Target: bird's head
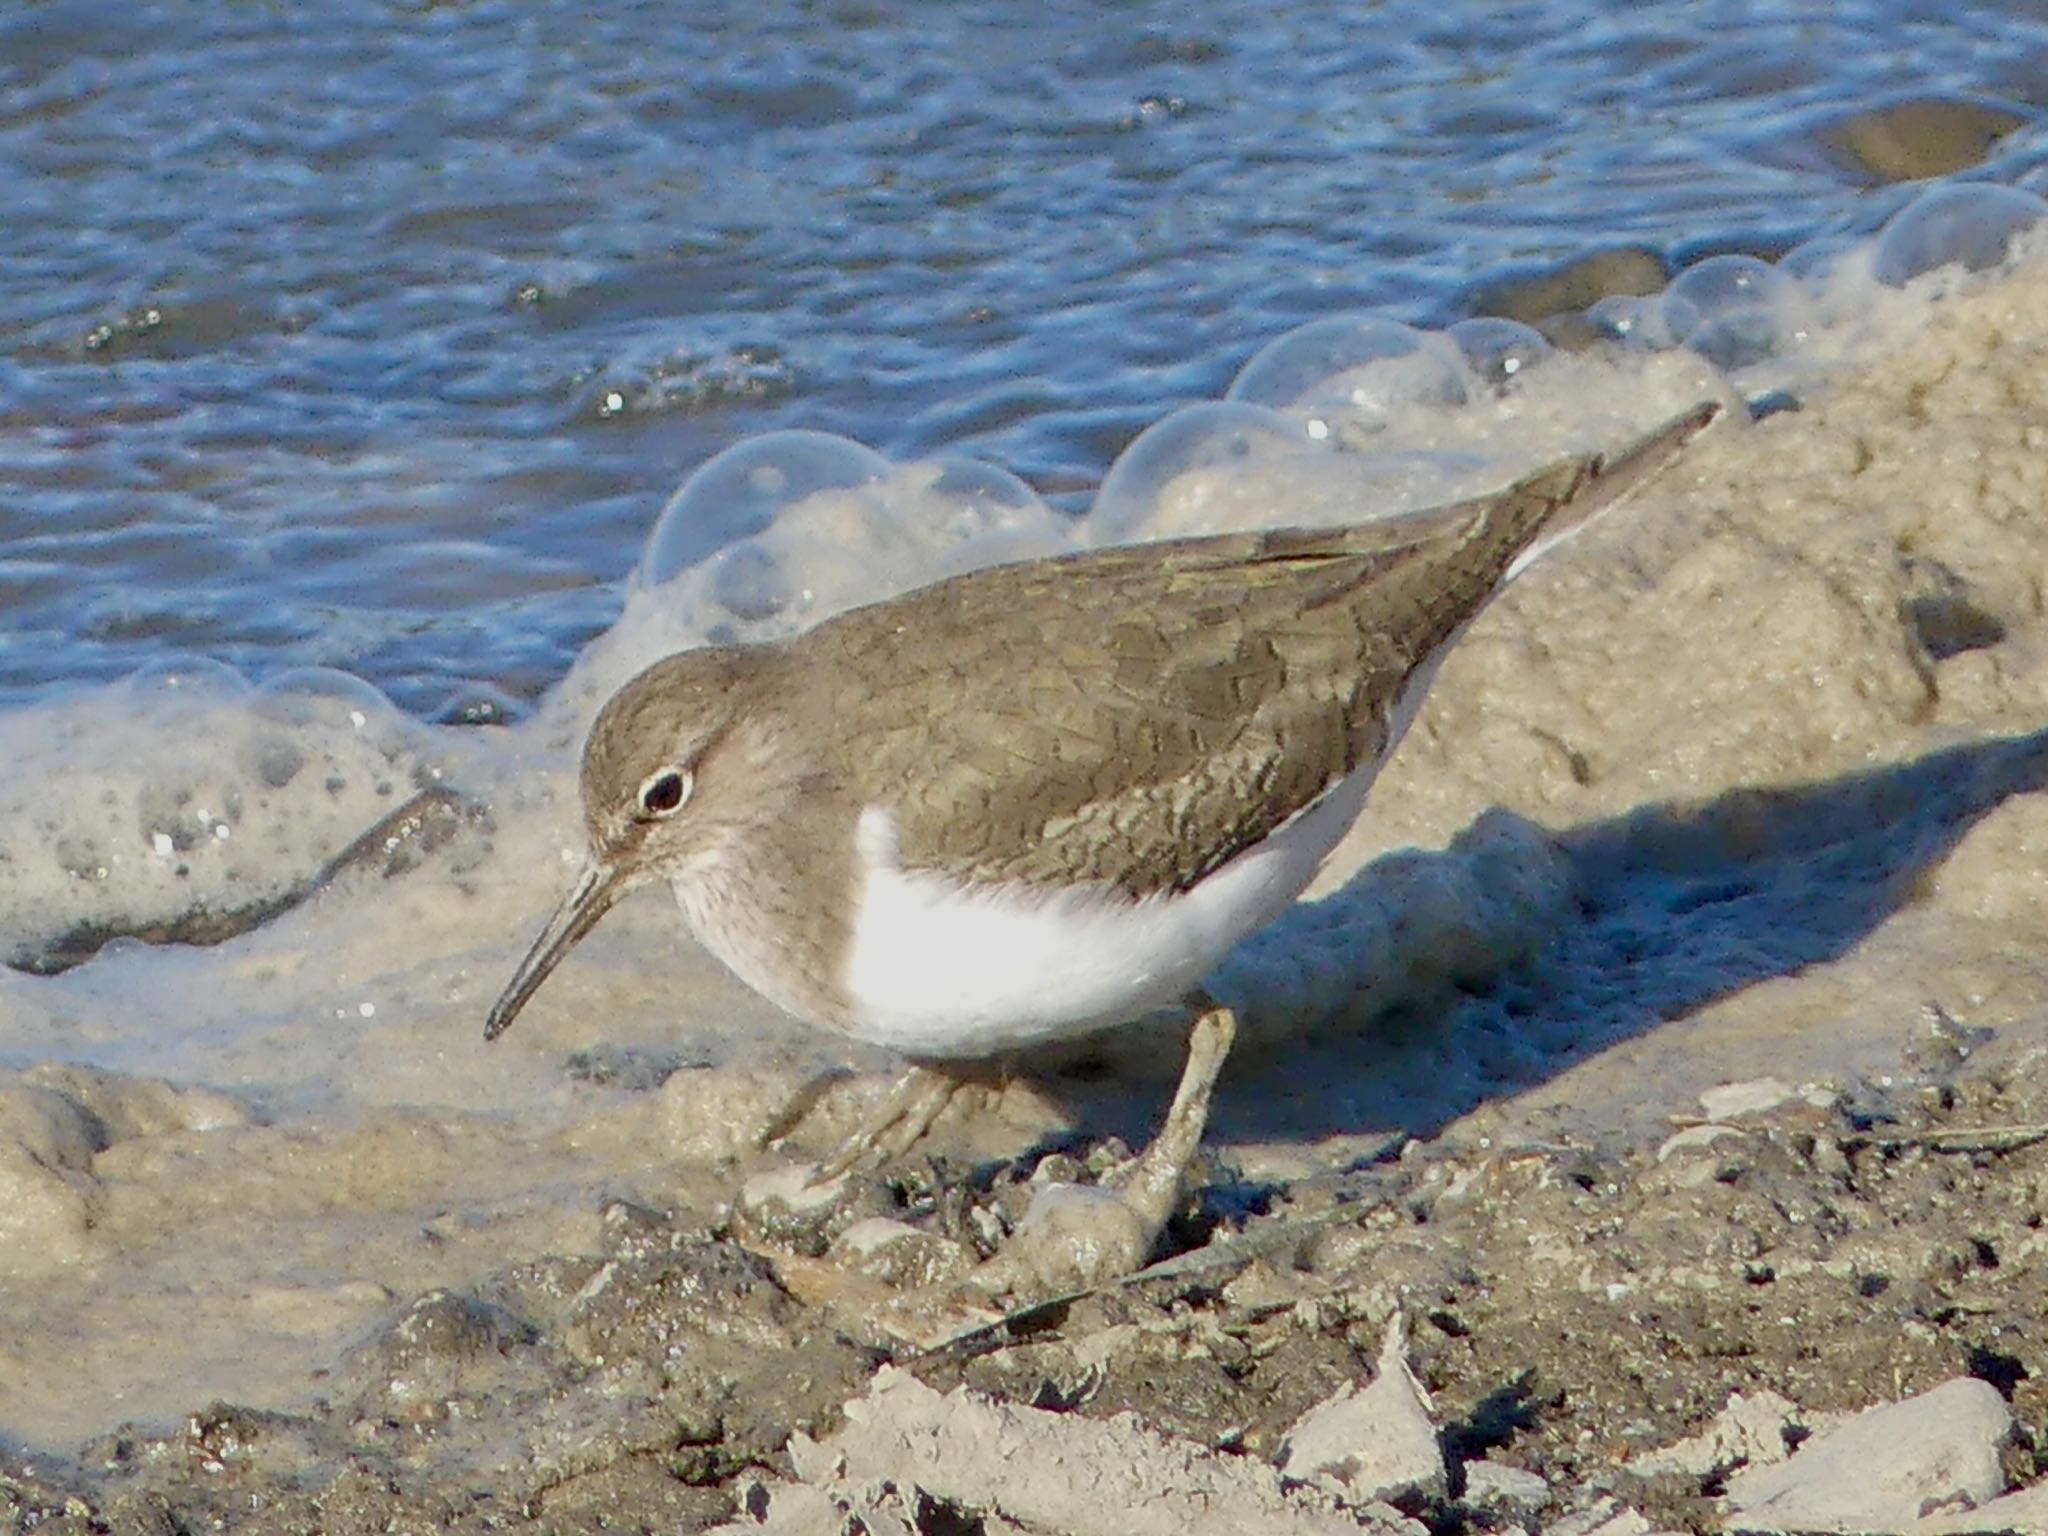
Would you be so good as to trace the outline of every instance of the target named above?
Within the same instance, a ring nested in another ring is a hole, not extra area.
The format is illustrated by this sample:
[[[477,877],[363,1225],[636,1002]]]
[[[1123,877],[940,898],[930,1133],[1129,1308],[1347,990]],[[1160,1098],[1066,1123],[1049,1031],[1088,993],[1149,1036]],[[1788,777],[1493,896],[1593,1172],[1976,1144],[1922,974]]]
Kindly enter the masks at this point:
[[[589,859],[578,881],[550,918],[489,1014],[484,1030],[487,1040],[502,1034],[560,961],[621,897],[652,879],[673,878],[716,841],[719,803],[743,804],[747,797],[745,753],[727,752],[747,694],[742,676],[753,668],[754,655],[741,647],[687,651],[655,663],[628,682],[605,704],[591,730],[582,759],[581,793]]]

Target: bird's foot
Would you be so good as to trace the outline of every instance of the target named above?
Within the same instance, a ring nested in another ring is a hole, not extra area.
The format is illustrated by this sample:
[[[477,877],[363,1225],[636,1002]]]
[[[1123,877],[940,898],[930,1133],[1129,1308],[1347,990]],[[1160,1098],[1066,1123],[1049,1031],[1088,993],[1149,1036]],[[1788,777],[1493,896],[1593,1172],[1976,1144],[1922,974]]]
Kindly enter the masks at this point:
[[[943,1344],[1046,1301],[1108,1286],[1140,1270],[1153,1256],[1163,1229],[1180,1208],[1207,1123],[1216,1083],[1235,1036],[1234,1016],[1204,996],[1197,996],[1186,1065],[1157,1137],[1093,1184],[1051,1183],[1031,1188],[1031,1203],[995,1253],[976,1264],[973,1239],[910,1225],[876,1180],[834,1183],[856,1165],[885,1162],[911,1147],[959,1092],[992,1086],[971,1076],[920,1067],[905,1073],[876,1112],[828,1160],[814,1170],[786,1166],[751,1181],[746,1199],[771,1213],[747,1216],[788,1260],[785,1277],[809,1275],[819,1294],[863,1309],[884,1331],[922,1348]],[[815,1238],[816,1246],[796,1245],[817,1258],[792,1257],[788,1232],[800,1227]]]
[[[974,1085],[957,1075],[923,1065],[908,1068],[879,1108],[841,1144],[838,1150],[815,1168],[807,1182],[813,1186],[827,1183],[857,1167],[876,1168],[908,1152],[926,1133],[960,1091]]]

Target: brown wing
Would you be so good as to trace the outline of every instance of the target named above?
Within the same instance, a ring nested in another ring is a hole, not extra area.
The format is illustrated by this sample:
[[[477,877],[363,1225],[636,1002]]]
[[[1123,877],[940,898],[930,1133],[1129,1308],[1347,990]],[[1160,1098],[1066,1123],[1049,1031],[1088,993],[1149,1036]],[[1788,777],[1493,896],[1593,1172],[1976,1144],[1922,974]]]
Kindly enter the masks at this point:
[[[902,861],[970,881],[1095,882],[1138,896],[1185,889],[1259,841],[1385,747],[1391,707],[1411,673],[1439,652],[1494,594],[1518,551],[1641,481],[1712,417],[1711,406],[1657,431],[1618,458],[1573,460],[1478,501],[1356,527],[1194,538],[976,572],[833,620],[797,643],[793,661],[811,646],[831,646],[869,685],[858,700],[824,701],[844,718],[836,770],[844,786],[895,813]]]
[[[838,765],[864,799],[895,812],[903,862],[974,881],[1099,882],[1136,896],[1185,888],[1262,838],[1384,745],[1386,711],[1412,667],[1463,619],[1441,599],[1444,564],[1472,524],[1470,514],[1419,519],[1390,548],[1387,529],[1234,536],[1094,554],[958,577],[902,602],[843,616],[810,640],[835,644],[873,688],[841,739],[862,746]]]

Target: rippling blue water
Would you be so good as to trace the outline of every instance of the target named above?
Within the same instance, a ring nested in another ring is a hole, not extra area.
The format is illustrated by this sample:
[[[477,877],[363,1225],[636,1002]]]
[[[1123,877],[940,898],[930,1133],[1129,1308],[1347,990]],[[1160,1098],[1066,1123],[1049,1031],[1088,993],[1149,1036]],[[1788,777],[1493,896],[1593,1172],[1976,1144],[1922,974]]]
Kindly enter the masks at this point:
[[[1971,97],[2028,116],[2048,89],[2048,21],[2027,5],[1747,3],[1292,4],[796,3],[717,5],[100,3],[20,4],[0,29],[0,704],[118,675],[171,653],[203,653],[259,675],[310,662],[358,670],[417,712],[441,712],[473,681],[531,697],[616,613],[620,586],[663,499],[694,465],[743,436],[786,425],[842,431],[899,458],[946,448],[978,453],[1076,501],[1135,432],[1177,404],[1218,394],[1255,347],[1302,320],[1348,308],[1439,321],[1500,270],[1632,240],[1679,261],[1709,249],[1774,251],[1830,225],[1865,226],[1890,203],[1828,141],[1843,114],[1908,97]],[[1988,174],[2031,165],[2024,129]]]

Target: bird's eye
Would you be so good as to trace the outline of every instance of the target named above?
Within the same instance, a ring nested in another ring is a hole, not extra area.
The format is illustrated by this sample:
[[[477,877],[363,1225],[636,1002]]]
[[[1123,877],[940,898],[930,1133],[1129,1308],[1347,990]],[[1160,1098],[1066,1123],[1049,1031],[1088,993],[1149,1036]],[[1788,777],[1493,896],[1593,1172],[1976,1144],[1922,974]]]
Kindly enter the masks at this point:
[[[651,775],[642,783],[638,795],[638,803],[645,816],[659,818],[671,815],[680,809],[689,798],[694,786],[693,776],[680,768],[665,768]]]

